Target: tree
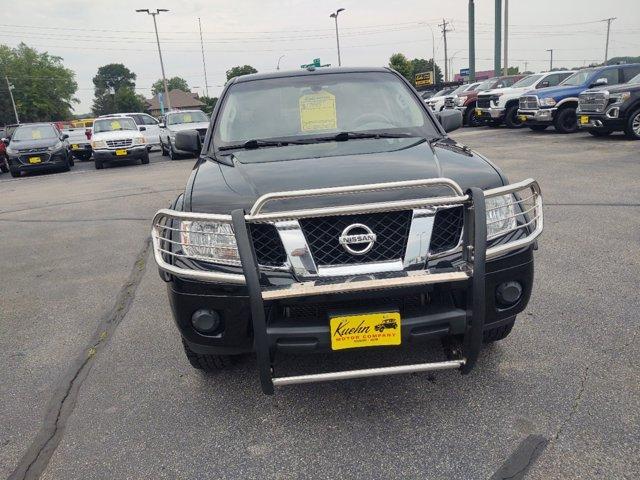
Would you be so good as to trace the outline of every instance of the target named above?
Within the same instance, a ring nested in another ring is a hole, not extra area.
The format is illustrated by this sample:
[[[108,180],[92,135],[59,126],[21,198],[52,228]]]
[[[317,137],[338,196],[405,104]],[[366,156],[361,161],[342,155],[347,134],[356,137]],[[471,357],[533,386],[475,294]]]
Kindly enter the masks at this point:
[[[167,79],[167,86],[169,91],[176,89],[189,93],[190,89],[186,80],[180,77],[177,76]],[[153,83],[151,89],[153,97],[159,93],[164,92],[164,86],[163,81],[164,80],[160,79]]]
[[[233,67],[229,70],[226,71],[227,80],[240,76],[259,72],[253,67],[249,65],[245,65],[243,66],[237,66]]]
[[[515,67],[508,67],[507,71],[507,75],[519,75],[520,73],[519,67],[517,66]]]
[[[389,67],[396,71],[408,80],[413,83],[413,67],[411,63],[404,54],[400,53],[394,53],[390,58],[389,63]]]
[[[140,96],[135,94],[135,86],[136,74],[132,72],[122,64],[108,64],[99,68],[97,74],[93,79],[95,95],[92,111],[96,115],[102,115],[106,114],[130,111],[140,111],[144,109],[144,99]]]
[[[203,96],[198,99],[204,103],[206,104],[203,108],[203,109],[206,113],[211,114],[213,111],[218,100],[218,98],[216,97],[211,97]]]
[[[14,113],[4,77],[6,75],[13,86],[12,90],[21,122],[52,121],[68,119],[72,117],[73,104],[78,103],[74,95],[77,90],[77,85],[74,79],[74,73],[63,66],[61,57],[38,52],[21,42],[16,48],[0,45],[0,101],[0,124],[15,123]]]

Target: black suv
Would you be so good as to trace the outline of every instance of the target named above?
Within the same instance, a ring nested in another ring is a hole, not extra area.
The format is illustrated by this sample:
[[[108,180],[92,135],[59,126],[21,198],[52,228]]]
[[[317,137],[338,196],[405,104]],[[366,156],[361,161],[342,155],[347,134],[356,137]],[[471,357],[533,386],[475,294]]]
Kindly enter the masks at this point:
[[[615,131],[623,131],[631,139],[640,140],[640,73],[627,83],[615,86],[587,90],[579,96],[578,123],[580,129],[586,130],[594,136],[606,136]]]
[[[542,230],[542,201],[538,185],[533,179],[510,185],[503,173],[488,160],[447,137],[446,132],[461,127],[461,112],[451,110],[433,114],[412,86],[396,72],[382,68],[326,68],[239,76],[227,84],[213,113],[211,123],[202,145],[197,130],[176,133],[176,148],[200,154],[183,194],[167,209],[159,211],[153,220],[152,235],[155,258],[167,287],[174,318],[181,335],[187,358],[196,369],[212,370],[224,367],[234,355],[255,351],[263,392],[273,394],[274,386],[418,371],[456,369],[467,374],[474,366],[482,343],[503,339],[510,333],[517,314],[527,306],[533,284],[533,249]],[[355,370],[288,377],[277,376],[272,367],[278,352],[299,353],[391,346],[398,348],[436,338],[442,338],[449,358],[440,362]],[[397,324],[397,328],[375,330],[381,322]]]
[[[53,123],[36,123],[32,124],[21,124],[13,132],[10,139],[5,139],[7,156],[10,172],[13,177],[19,177],[22,172],[38,171],[48,169],[57,169],[63,171],[69,171],[74,164],[73,157],[70,152],[67,139],[69,135],[63,134]]]

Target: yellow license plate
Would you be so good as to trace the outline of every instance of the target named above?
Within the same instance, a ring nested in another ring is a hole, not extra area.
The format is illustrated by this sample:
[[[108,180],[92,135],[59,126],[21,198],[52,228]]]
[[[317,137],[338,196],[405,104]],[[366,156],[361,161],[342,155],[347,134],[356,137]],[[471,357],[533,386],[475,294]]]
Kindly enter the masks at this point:
[[[72,144],[71,146],[72,150],[77,150],[79,149],[79,145],[75,144]]]
[[[518,117],[520,121],[525,122],[527,121],[527,116],[523,115],[519,115]]]
[[[28,161],[29,161],[30,164],[37,164],[42,162],[41,158],[39,157],[29,157]]]
[[[478,116],[482,116],[482,112],[481,109],[477,108],[476,111],[476,115]]]
[[[589,122],[589,117],[585,115],[581,115],[583,116],[580,116],[580,124],[588,124]]]
[[[397,345],[401,345],[401,321],[399,312],[384,312],[380,313],[375,313],[330,317],[331,349],[336,350],[353,348]]]
[[[126,156],[127,154],[127,150],[125,149],[119,149],[115,151],[115,154],[118,156]]]

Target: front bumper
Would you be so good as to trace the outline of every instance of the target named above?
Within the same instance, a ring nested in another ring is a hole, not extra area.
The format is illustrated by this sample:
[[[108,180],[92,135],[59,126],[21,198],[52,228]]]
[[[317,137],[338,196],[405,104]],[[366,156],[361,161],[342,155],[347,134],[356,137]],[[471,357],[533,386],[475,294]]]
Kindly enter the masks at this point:
[[[620,131],[624,130],[626,126],[626,122],[624,118],[612,118],[604,113],[598,113],[582,112],[578,111],[577,114],[579,129],[585,130],[604,131]]]
[[[543,108],[545,109],[526,110],[518,109],[518,115],[523,122],[527,125],[548,125],[552,124],[555,116],[556,108]]]
[[[147,151],[147,144],[130,147],[114,149],[96,149],[93,153],[94,159],[102,161],[117,161],[133,159],[139,159],[143,157]],[[121,152],[124,151],[124,154],[119,154],[116,152]]]
[[[66,158],[64,150],[60,150],[50,153],[46,152],[24,153],[8,155],[8,162],[11,169],[19,171],[35,171],[44,170],[52,168],[63,167],[66,165]]]

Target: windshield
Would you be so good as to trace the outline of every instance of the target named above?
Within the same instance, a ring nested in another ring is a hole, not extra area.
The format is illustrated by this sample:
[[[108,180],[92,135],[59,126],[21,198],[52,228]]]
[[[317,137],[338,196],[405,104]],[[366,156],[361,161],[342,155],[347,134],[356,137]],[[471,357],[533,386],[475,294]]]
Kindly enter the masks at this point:
[[[486,80],[479,85],[478,86],[475,90],[477,91],[481,91],[491,89],[494,84],[496,80],[495,77],[494,79],[490,79]]]
[[[446,96],[454,91],[454,89],[450,87],[446,88],[445,88],[435,93],[433,96],[434,97]]]
[[[31,140],[50,139],[58,138],[58,132],[52,125],[41,125],[39,126],[23,126],[16,129],[12,136],[12,140],[19,141]]]
[[[577,72],[569,77],[563,81],[560,85],[573,86],[579,86],[585,84],[587,80],[593,72],[593,70],[586,70]]]
[[[515,88],[528,87],[533,85],[544,76],[542,75],[530,75],[520,80],[512,85],[512,88]]]
[[[640,74],[638,74],[630,80],[629,81],[628,83],[631,84],[640,84]]]
[[[401,80],[391,73],[370,73],[320,74],[258,80],[234,84],[228,90],[215,127],[214,142],[216,148],[242,144],[250,140],[297,139],[308,141],[334,136],[340,132],[404,134],[422,138],[440,136],[422,105]]]
[[[210,120],[205,113],[201,111],[190,111],[188,112],[174,113],[167,115],[167,125],[185,124],[190,123],[204,122],[208,122]]]
[[[114,131],[129,130],[138,130],[134,120],[128,117],[120,117],[116,118],[102,119],[94,121],[94,133],[98,133]]]
[[[465,91],[468,89],[469,85],[465,84],[466,85],[462,85],[457,88],[452,92],[451,91],[451,95],[456,95]]]

